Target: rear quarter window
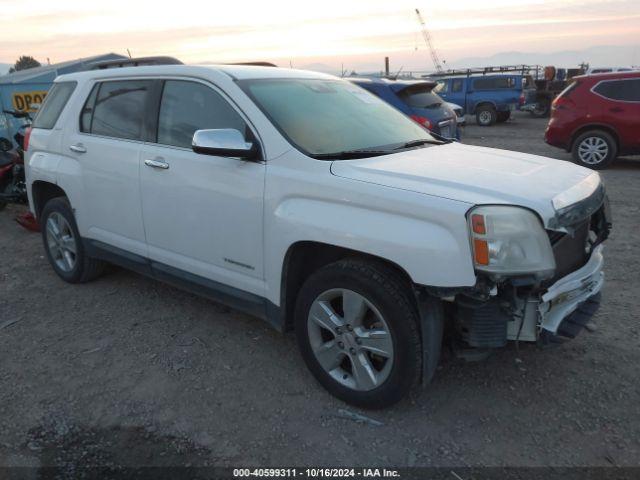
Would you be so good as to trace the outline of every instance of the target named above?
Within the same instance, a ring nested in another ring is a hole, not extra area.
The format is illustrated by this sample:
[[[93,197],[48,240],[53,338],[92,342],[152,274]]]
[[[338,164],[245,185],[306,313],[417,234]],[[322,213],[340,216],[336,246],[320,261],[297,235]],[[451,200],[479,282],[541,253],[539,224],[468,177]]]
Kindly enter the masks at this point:
[[[48,129],[53,129],[59,117],[76,87],[77,82],[61,82],[55,83],[47,95],[43,104],[36,116],[33,123],[33,128]]]

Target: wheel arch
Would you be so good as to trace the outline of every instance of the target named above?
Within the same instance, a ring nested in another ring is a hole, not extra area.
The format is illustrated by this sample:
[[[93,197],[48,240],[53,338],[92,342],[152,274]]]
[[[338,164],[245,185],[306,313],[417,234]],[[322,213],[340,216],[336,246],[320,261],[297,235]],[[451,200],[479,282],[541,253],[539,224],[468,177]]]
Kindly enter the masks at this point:
[[[575,142],[579,136],[589,131],[594,130],[600,130],[605,132],[611,135],[616,143],[617,150],[620,151],[620,140],[617,132],[614,128],[609,125],[603,124],[589,124],[580,127],[573,132],[571,136],[571,142],[570,140],[568,151],[572,151],[574,147]]]
[[[409,274],[397,264],[384,258],[360,251],[316,241],[299,241],[289,246],[285,255],[282,270],[280,295],[281,301],[280,306],[284,330],[291,330],[293,326],[293,315],[298,294],[306,279],[317,270],[327,265],[346,258],[366,260],[384,266],[394,272],[400,281],[404,282],[412,288],[413,282]]]
[[[474,104],[472,114],[476,114],[478,109],[479,108],[485,106],[489,106],[493,108],[497,111],[497,106],[495,102],[488,100],[483,100]]]
[[[34,213],[37,219],[39,219],[43,208],[49,200],[58,197],[67,197],[67,193],[57,184],[51,182],[40,180],[35,180],[31,186],[31,190]]]

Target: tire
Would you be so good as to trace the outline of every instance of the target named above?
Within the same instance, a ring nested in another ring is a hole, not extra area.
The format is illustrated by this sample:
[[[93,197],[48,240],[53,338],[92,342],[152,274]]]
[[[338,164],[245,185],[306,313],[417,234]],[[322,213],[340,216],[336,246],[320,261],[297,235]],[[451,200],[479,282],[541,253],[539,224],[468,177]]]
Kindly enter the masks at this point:
[[[494,107],[490,105],[483,105],[478,107],[476,111],[476,121],[479,126],[491,126],[495,124],[497,120],[497,113]]]
[[[551,108],[551,99],[544,97],[537,99],[534,109],[530,111],[531,115],[536,118],[545,118],[549,116]]]
[[[364,408],[384,408],[397,402],[407,395],[419,380],[422,363],[422,352],[418,313],[410,284],[402,280],[399,275],[385,265],[357,260],[343,260],[324,267],[310,276],[300,290],[296,304],[294,319],[297,339],[304,361],[318,382],[333,395],[350,404]],[[350,313],[344,314],[345,297],[352,307]],[[352,362],[359,361],[360,368]]]
[[[83,283],[98,278],[104,269],[104,262],[90,257],[84,253],[84,249],[74,216],[69,203],[65,197],[57,197],[48,201],[42,211],[40,219],[43,242],[47,258],[58,276],[69,283]]]
[[[12,142],[7,139],[3,137],[0,137],[0,151],[5,152],[7,152],[14,148]]]
[[[511,113],[510,111],[505,111],[507,112],[497,112],[497,122],[499,123],[503,123],[509,120]]]
[[[590,130],[579,135],[572,144],[572,153],[573,161],[579,165],[592,169],[599,170],[607,168],[617,156],[617,144],[612,135],[605,131],[601,130]]]
[[[8,193],[12,185],[12,181],[5,181],[5,183],[0,183],[0,192],[5,194]],[[0,211],[4,210],[8,204],[9,203],[1,200],[0,201]]]

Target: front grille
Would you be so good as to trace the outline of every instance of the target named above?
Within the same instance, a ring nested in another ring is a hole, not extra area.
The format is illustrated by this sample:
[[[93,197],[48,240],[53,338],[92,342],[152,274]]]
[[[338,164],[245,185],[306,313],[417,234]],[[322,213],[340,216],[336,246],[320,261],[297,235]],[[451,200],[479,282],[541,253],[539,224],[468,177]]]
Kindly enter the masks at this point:
[[[605,195],[602,203],[598,209],[590,215],[577,223],[567,227],[567,233],[551,230],[546,230],[552,247],[556,265],[556,272],[554,278],[544,283],[550,285],[559,279],[580,268],[586,264],[593,249],[607,238],[611,229],[611,216],[608,205],[608,199]]]
[[[586,249],[589,232],[590,220],[587,220],[574,227],[571,233],[564,234],[562,238],[558,239],[552,246],[556,263],[556,277],[561,278],[582,267],[588,261],[588,254]]]

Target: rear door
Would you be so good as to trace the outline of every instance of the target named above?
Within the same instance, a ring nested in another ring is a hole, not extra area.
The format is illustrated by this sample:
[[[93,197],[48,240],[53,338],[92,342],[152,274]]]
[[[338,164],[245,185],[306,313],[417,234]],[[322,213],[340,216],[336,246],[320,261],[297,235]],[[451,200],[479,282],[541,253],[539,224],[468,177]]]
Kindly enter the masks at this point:
[[[139,161],[143,144],[145,112],[152,84],[152,80],[133,79],[129,80],[110,80],[95,83],[72,127],[68,129],[63,147],[79,164],[84,191],[82,198],[83,204],[77,207],[81,235],[130,252],[146,256],[146,247],[139,188]]]
[[[158,119],[153,137],[144,147],[141,166],[141,186],[144,221],[150,258],[155,261],[154,268],[165,273],[180,275],[180,271],[257,294],[263,294],[263,199],[266,164],[262,162],[195,153],[190,147],[195,130],[229,128],[240,130],[248,140],[255,141],[256,135],[238,109],[219,91],[209,84],[193,79],[167,79],[161,86],[159,109],[154,117]]]
[[[615,128],[619,135],[622,150],[630,150],[637,151],[640,147],[640,78],[629,78],[625,79],[604,80],[596,84],[591,91],[603,98],[601,113],[605,122]]]

